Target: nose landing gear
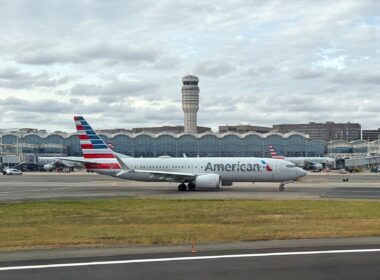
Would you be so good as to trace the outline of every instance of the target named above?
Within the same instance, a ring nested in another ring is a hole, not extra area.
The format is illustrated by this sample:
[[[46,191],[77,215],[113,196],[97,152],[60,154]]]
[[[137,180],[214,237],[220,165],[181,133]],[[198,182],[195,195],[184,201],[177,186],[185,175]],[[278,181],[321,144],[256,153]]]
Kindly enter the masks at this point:
[[[283,183],[281,183],[279,187],[279,191],[282,191],[280,192],[284,191],[285,187],[285,184]]]

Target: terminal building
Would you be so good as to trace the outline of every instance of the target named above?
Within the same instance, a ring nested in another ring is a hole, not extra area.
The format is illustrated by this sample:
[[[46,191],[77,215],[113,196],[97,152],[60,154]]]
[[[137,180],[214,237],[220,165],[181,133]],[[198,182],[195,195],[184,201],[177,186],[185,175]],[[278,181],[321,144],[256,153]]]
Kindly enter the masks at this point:
[[[320,156],[327,155],[339,158],[375,156],[380,154],[380,146],[378,141],[357,140],[353,141],[337,140],[326,142],[322,140],[311,140],[307,135],[296,132],[292,132],[285,134],[274,132],[263,134],[256,132],[249,132],[244,134],[229,132],[223,134],[208,132],[199,134],[183,133],[179,134],[167,133],[139,133],[135,134],[127,132],[113,134],[109,133],[98,133],[107,143],[111,143],[115,151],[132,157],[157,157],[162,156],[181,157],[185,156],[190,157],[270,157],[268,146],[273,145],[279,154],[286,156]],[[35,163],[38,156],[82,156],[77,134],[50,133],[43,135],[32,132],[21,135],[11,132],[0,135],[1,143],[1,163],[6,164],[12,164],[22,162]]]
[[[330,122],[322,123],[310,122],[307,124],[281,124],[273,125],[273,129],[283,133],[286,133],[292,131],[297,131],[303,133],[308,134],[311,140],[323,140],[327,142],[340,139],[348,142],[361,139],[361,125],[357,123],[336,123],[329,121]]]
[[[100,137],[107,143],[111,143],[116,152],[135,157],[153,157],[164,156],[181,157],[185,155],[189,157],[238,157],[242,156],[251,157],[270,157],[268,146],[273,145],[282,154],[288,156],[323,156],[326,151],[326,142],[315,140],[309,140],[308,136],[300,133],[291,132],[286,134],[275,132],[264,134],[253,132],[242,134],[232,132],[228,132],[223,134],[208,132],[199,134],[185,133],[178,134],[168,133],[162,133],[156,134],[144,132],[135,134],[129,133],[118,133],[114,134],[106,133],[99,133]],[[81,156],[81,151],[79,141],[76,134],[47,134],[43,136],[33,133],[30,133],[20,136],[13,134],[5,134],[1,136],[3,150],[3,154],[23,153],[24,154],[35,153],[41,156]]]
[[[375,141],[379,140],[380,136],[380,128],[376,129],[378,130],[362,130],[362,139],[364,140],[371,141]]]

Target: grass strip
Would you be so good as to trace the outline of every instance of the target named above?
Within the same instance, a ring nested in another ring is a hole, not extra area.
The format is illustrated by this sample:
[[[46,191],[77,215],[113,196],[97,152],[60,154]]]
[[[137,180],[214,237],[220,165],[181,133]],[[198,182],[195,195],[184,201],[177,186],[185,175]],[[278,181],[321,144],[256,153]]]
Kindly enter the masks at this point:
[[[380,202],[372,201],[294,200],[290,201],[256,200],[206,200],[186,199],[182,200],[164,199],[101,199],[97,200],[30,202],[0,204],[0,251],[41,247],[89,246],[128,245],[164,245],[189,243],[194,239],[197,243],[302,238],[380,236]]]

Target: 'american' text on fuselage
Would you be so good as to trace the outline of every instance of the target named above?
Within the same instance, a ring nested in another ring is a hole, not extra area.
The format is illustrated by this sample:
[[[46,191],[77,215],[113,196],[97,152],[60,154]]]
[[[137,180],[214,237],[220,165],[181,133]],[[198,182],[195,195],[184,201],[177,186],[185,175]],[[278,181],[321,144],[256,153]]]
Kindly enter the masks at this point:
[[[211,164],[211,162],[208,162],[205,168],[205,171],[210,171],[214,172],[219,171],[234,171],[241,172],[239,171],[246,172],[259,172],[261,167],[260,164],[240,164],[240,162],[239,162],[235,164]]]

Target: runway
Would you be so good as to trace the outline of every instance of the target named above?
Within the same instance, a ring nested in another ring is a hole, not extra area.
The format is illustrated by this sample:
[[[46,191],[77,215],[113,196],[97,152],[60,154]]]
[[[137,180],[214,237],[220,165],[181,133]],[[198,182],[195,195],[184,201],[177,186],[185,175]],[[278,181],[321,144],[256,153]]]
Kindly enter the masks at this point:
[[[343,175],[338,174],[322,175],[309,175],[302,181],[288,184],[284,192],[278,192],[278,183],[236,183],[232,186],[223,187],[218,191],[178,192],[176,183],[150,183],[120,180],[116,178],[94,174],[80,173],[64,174],[44,173],[26,173],[21,176],[0,176],[0,202],[34,200],[91,198],[130,197],[201,198],[213,199],[232,198],[267,199],[314,199],[329,198],[352,199],[380,199],[380,174],[365,174]],[[349,178],[349,182],[342,182],[343,178]]]
[[[72,258],[36,261],[22,261],[0,262],[0,279],[130,279],[285,279],[380,279],[380,248],[371,246],[340,246],[327,248],[321,247],[254,250],[242,250],[199,253],[178,253],[110,256],[104,257]]]

